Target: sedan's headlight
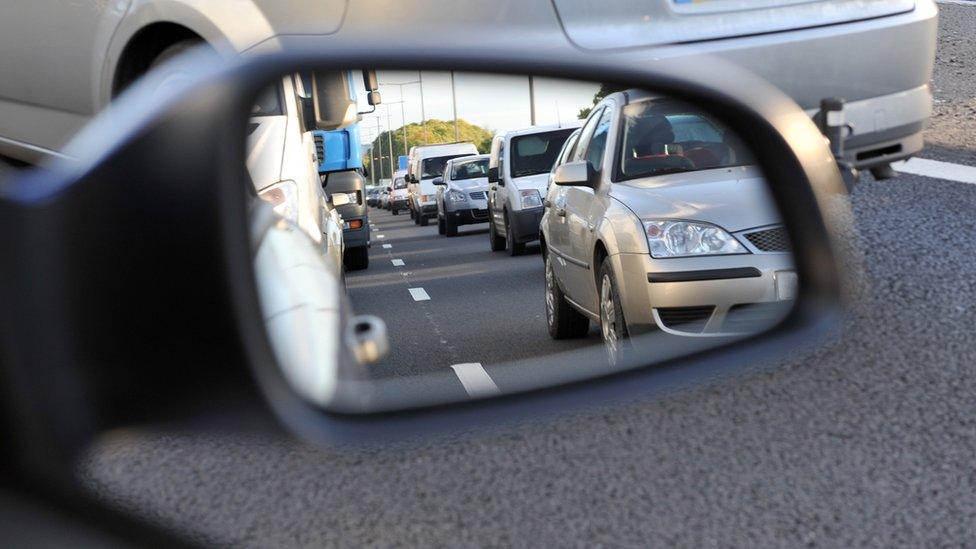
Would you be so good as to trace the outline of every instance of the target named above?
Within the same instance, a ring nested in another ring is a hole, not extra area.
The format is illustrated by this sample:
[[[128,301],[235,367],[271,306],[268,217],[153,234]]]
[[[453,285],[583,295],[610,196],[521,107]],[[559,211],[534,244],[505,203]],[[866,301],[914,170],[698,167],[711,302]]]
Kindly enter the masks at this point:
[[[272,205],[275,212],[287,220],[293,222],[297,222],[298,214],[298,190],[295,181],[285,180],[268,187],[259,192],[259,197]]]
[[[466,201],[466,197],[464,193],[460,191],[454,190],[450,190],[447,195],[448,199],[452,201],[459,202]]]
[[[649,220],[643,222],[645,232],[652,257],[657,258],[679,257],[724,254],[741,254],[750,253],[726,231],[714,225],[698,222],[666,220]]]
[[[542,205],[542,199],[538,190],[534,189],[520,190],[521,204],[522,208],[541,207]]]

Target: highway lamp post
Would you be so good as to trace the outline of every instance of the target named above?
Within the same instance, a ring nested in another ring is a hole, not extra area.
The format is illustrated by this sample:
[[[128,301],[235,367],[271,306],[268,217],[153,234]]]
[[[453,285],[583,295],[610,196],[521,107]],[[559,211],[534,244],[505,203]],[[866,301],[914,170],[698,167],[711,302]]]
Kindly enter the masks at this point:
[[[460,142],[459,131],[458,119],[457,110],[456,91],[455,84],[455,75],[453,69],[450,74],[452,97],[453,114],[454,126],[455,142]]]
[[[423,91],[423,87],[422,74],[418,72],[420,75],[420,79],[401,83],[395,82],[381,82],[378,84],[385,86],[398,86],[401,99],[401,114],[404,121],[403,125],[404,147],[404,155],[408,155],[407,147],[407,143],[405,126],[406,124],[403,106],[403,94],[402,87],[406,85],[416,84],[420,84],[421,121],[424,133],[424,138],[425,144],[428,138],[427,133],[425,111]]]

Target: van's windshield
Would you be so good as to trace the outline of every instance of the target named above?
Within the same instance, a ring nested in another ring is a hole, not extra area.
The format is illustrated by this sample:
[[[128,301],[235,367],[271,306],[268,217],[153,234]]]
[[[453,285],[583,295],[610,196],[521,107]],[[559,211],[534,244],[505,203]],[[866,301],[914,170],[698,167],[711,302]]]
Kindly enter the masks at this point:
[[[284,110],[281,99],[281,83],[275,83],[264,90],[258,97],[256,102],[252,108],[251,117],[263,116],[279,116],[284,114]]]
[[[551,170],[556,158],[568,136],[574,132],[576,128],[568,128],[547,132],[518,136],[511,139],[510,149],[511,167],[511,177],[521,177],[543,173],[547,173]]]
[[[398,178],[394,181],[394,185],[393,188],[396,189],[403,189],[407,188],[407,184],[405,180],[402,178]]]
[[[472,153],[466,153],[437,157],[428,158],[421,161],[421,179],[429,179],[442,176],[446,162],[451,159],[468,156],[472,156]]]

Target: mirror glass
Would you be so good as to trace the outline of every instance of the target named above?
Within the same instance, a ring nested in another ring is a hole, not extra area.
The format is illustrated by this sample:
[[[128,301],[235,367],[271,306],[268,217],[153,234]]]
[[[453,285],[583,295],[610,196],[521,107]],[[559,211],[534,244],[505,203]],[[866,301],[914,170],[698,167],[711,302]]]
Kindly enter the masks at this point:
[[[335,74],[289,73],[268,85],[250,112],[245,161],[256,193],[253,234],[255,277],[269,341],[286,380],[297,393],[326,410],[365,414],[529,391],[655,365],[708,348],[725,345],[772,328],[790,311],[799,290],[790,245],[761,168],[734,128],[700,106],[650,90],[521,75],[379,70],[374,74],[382,102],[370,113],[367,68]]]

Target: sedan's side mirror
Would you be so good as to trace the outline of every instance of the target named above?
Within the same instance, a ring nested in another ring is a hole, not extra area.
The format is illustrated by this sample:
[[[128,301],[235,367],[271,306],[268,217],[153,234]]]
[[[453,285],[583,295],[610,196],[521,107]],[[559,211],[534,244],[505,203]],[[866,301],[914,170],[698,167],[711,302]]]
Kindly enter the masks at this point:
[[[489,183],[496,183],[499,181],[498,172],[498,167],[490,167],[488,171],[487,177]]]
[[[433,185],[445,186],[446,184],[443,179],[443,177],[437,177],[432,180]]]
[[[597,180],[596,173],[591,162],[586,160],[563,164],[557,167],[554,174],[553,181],[556,185],[567,186],[579,186],[595,188],[597,184]]]

